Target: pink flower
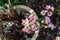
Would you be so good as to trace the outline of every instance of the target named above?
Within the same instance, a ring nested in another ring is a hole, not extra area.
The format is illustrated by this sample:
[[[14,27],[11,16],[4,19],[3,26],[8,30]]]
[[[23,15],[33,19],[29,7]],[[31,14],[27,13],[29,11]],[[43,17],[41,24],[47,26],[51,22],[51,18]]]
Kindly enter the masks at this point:
[[[51,22],[50,18],[49,17],[45,17],[45,24],[47,24]]]
[[[29,19],[34,23],[35,23],[37,18],[37,16],[33,15],[35,16],[31,15],[30,14]]]
[[[27,24],[28,23],[28,19],[26,17],[25,21],[23,18],[22,20],[22,24]]]
[[[41,13],[41,15],[45,15],[47,12],[47,10],[42,10]]]
[[[52,7],[50,9],[51,11],[55,11],[53,10],[56,8]]]
[[[45,14],[47,11],[48,10],[45,10]]]
[[[52,12],[48,12],[47,15],[48,16],[52,16],[53,13]]]
[[[31,23],[31,28],[37,27],[35,26],[37,25],[33,23],[32,25]]]
[[[50,5],[46,5],[45,9],[49,10],[51,6]]]
[[[35,31],[37,30],[37,27],[35,27],[30,30]]]
[[[30,18],[34,15],[29,15],[29,19]]]
[[[25,24],[25,20],[23,18],[22,20],[22,24]]]
[[[56,27],[52,24],[51,27],[52,30]]]
[[[28,28],[23,28],[22,31],[28,34],[32,33],[31,32]]]
[[[50,27],[51,27],[52,31],[55,27],[54,24],[51,23],[47,26]]]
[[[31,26],[31,30],[34,31],[37,29],[37,25],[36,24],[32,24]]]

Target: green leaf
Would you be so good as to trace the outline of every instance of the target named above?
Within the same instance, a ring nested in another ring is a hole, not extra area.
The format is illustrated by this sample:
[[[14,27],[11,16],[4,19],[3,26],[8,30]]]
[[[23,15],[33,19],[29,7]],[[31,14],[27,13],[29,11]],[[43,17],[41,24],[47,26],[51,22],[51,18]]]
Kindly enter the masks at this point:
[[[45,16],[42,16],[42,20],[45,19]]]
[[[58,14],[60,11],[60,7],[58,7],[57,10]]]
[[[19,0],[14,0],[10,2],[12,3],[11,4],[12,6],[18,4],[19,2]]]

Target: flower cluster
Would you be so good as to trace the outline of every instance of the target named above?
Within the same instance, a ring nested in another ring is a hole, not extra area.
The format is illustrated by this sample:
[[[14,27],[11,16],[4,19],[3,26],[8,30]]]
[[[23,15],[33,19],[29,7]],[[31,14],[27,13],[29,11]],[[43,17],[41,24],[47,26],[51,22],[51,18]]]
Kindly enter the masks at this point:
[[[46,5],[45,10],[42,10],[40,13],[41,13],[42,16],[40,19],[37,19],[37,16],[36,15],[33,15],[31,14],[31,15],[29,15],[29,17],[25,19],[22,19],[22,24],[25,27],[21,30],[26,33],[29,34],[36,31],[38,29],[38,26],[40,26],[40,28],[43,27],[47,28],[50,27],[53,30],[55,28],[55,25],[51,22],[52,20],[50,18],[53,15],[53,12],[54,12],[55,8],[53,6],[50,6],[50,5]],[[39,20],[39,21],[38,21]]]
[[[54,26],[56,25],[52,24],[51,20],[52,21],[50,18],[52,16],[55,9],[54,7],[50,5],[46,5],[45,10],[43,10],[40,12],[42,16],[41,19],[43,20],[39,20],[41,21],[40,24],[41,24],[40,27],[41,25],[46,24],[44,27],[47,27],[45,28],[50,27],[52,30],[56,27]],[[43,17],[44,17],[45,18],[43,18]],[[42,23],[43,23],[44,24],[42,24]],[[46,26],[46,25],[47,25],[48,26]]]
[[[46,15],[47,13],[47,16],[52,16],[53,13],[55,9],[53,6],[47,5],[46,6],[44,11],[43,9],[40,13],[42,14],[40,15]]]
[[[25,27],[21,30],[24,32],[28,34],[29,34],[36,31],[38,28],[36,24],[37,16],[33,15],[30,15],[28,18],[24,19],[22,19],[22,25]]]

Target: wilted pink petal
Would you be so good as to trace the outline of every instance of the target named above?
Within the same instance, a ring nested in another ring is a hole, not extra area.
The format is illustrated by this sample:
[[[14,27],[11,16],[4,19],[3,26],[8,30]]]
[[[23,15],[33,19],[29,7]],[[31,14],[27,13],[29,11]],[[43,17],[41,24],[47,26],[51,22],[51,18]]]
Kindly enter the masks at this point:
[[[45,24],[47,24],[51,22],[50,18],[49,17],[45,17]]]
[[[48,27],[51,27],[52,23],[50,23],[49,22]]]
[[[51,11],[55,11],[53,10],[56,8],[52,7],[50,9]]]
[[[52,31],[55,27],[54,24],[51,23],[47,26],[50,27],[51,27]]]
[[[47,16],[52,16],[53,12],[49,12],[48,11]]]
[[[52,24],[51,27],[52,30],[56,27]]]
[[[46,5],[45,9],[49,10],[51,6],[50,5]]]

